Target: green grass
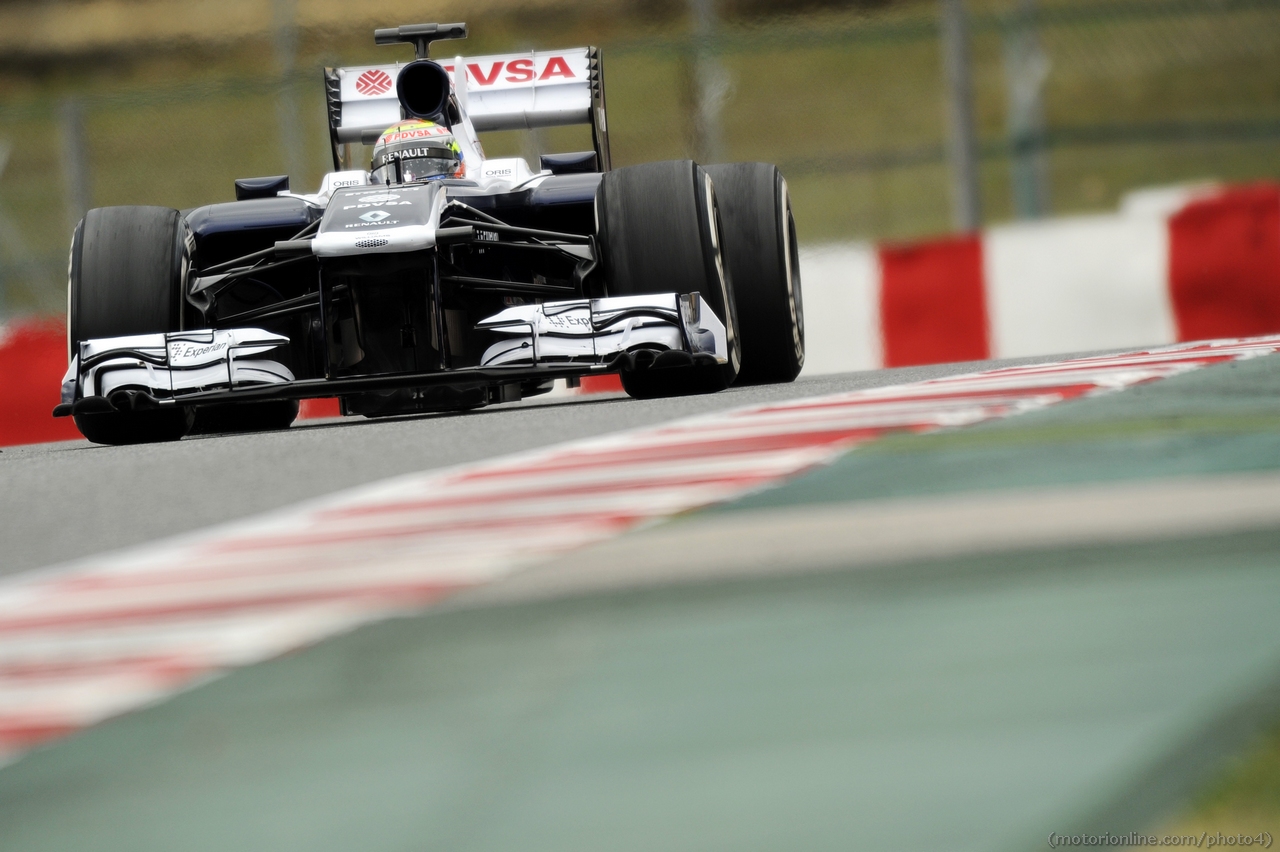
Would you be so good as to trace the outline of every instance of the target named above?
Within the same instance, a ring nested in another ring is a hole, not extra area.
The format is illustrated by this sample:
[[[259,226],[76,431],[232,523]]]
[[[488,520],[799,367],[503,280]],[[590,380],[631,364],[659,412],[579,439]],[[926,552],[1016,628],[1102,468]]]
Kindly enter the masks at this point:
[[[1264,831],[1276,834],[1280,831],[1280,723],[1249,751],[1232,762],[1217,780],[1184,812],[1169,820],[1157,833],[1199,836],[1203,834],[1257,834]]]

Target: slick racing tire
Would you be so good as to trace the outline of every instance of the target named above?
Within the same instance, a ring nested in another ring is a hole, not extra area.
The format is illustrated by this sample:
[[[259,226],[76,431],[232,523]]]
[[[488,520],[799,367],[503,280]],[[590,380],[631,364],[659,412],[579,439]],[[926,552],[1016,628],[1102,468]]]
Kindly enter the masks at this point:
[[[708,174],[690,160],[644,164],[607,172],[602,178],[596,197],[599,243],[608,296],[698,292],[727,329],[728,363],[718,365],[708,354],[695,359],[681,352],[657,353],[647,350],[626,358],[619,371],[624,390],[634,398],[653,398],[715,392],[727,388],[737,376],[741,359],[734,292],[721,255],[722,239],[715,188]]]
[[[202,435],[287,430],[297,418],[300,406],[298,400],[270,400],[258,402],[218,404],[195,408],[194,421],[189,433]]]
[[[764,163],[736,163],[704,167],[714,181],[722,224],[724,256],[736,299],[743,361],[736,381],[739,385],[792,382],[803,368],[805,352],[802,297],[795,227],[787,185],[776,166]]]
[[[181,288],[187,265],[186,230],[178,210],[160,207],[132,206],[91,209],[74,231],[69,266],[68,316],[68,341],[71,353],[75,353],[81,340],[182,330],[183,299]],[[182,407],[158,409],[101,412],[74,415],[76,426],[89,441],[102,444],[124,444],[180,440],[191,426],[192,412]]]

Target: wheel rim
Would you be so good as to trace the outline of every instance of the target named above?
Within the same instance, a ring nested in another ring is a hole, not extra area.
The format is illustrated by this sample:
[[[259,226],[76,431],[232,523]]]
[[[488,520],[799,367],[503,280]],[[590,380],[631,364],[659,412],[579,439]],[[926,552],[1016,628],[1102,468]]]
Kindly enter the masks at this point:
[[[782,237],[787,298],[794,349],[798,364],[802,366],[805,354],[804,339],[802,289],[798,259],[798,249],[794,218],[789,200],[789,192],[785,179],[780,178],[780,216],[779,220],[782,224]]]
[[[704,186],[711,240],[714,265],[725,313],[724,321],[729,362],[735,375],[740,370],[741,358],[733,320],[733,315],[721,248],[721,228],[715,196],[713,182],[709,174],[704,174]]]

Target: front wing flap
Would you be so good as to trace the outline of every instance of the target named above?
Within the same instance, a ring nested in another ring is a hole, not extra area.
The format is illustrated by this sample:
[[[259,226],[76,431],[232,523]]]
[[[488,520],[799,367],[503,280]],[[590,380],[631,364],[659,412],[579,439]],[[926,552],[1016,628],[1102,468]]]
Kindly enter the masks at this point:
[[[55,416],[73,413],[71,409],[87,400],[98,402],[80,406],[80,410],[101,410],[134,406],[135,395],[157,402],[203,391],[293,382],[294,376],[284,364],[258,356],[290,342],[288,337],[254,328],[214,329],[138,335],[82,341],[63,379],[61,404],[55,410]]]
[[[297,380],[285,365],[261,356],[290,342],[288,337],[255,328],[201,330],[82,341],[62,383],[62,403],[54,409],[55,416],[104,411],[261,399],[320,397],[374,390],[446,384],[457,381],[502,383],[530,378],[570,377],[610,371],[618,359],[636,350],[684,352],[708,361],[727,362],[728,350],[725,326],[698,294],[664,294],[573,300],[511,307],[478,323],[475,328],[499,333],[507,338],[489,347],[478,367],[441,372]]]
[[[482,366],[530,365],[560,362],[608,363],[623,353],[639,349],[684,351],[690,354],[710,354],[719,364],[727,361],[727,339],[725,327],[697,293],[686,295],[670,294],[615,297],[553,302],[511,307],[477,325],[511,337],[489,347],[481,361]]]

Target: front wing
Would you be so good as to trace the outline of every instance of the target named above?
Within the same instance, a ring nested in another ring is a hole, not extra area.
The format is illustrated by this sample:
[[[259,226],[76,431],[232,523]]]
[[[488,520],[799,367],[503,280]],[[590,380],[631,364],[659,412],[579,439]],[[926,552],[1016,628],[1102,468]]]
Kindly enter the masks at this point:
[[[726,362],[728,350],[725,326],[697,293],[614,297],[551,302],[509,308],[477,324],[477,328],[495,331],[507,338],[488,348],[478,367],[430,372],[297,380],[283,364],[271,359],[271,351],[290,343],[287,337],[253,328],[209,329],[82,341],[63,380],[61,401],[53,416],[252,400],[323,397],[355,393],[463,383],[501,383],[605,373],[615,370],[620,359],[638,350],[684,352],[703,361]]]

